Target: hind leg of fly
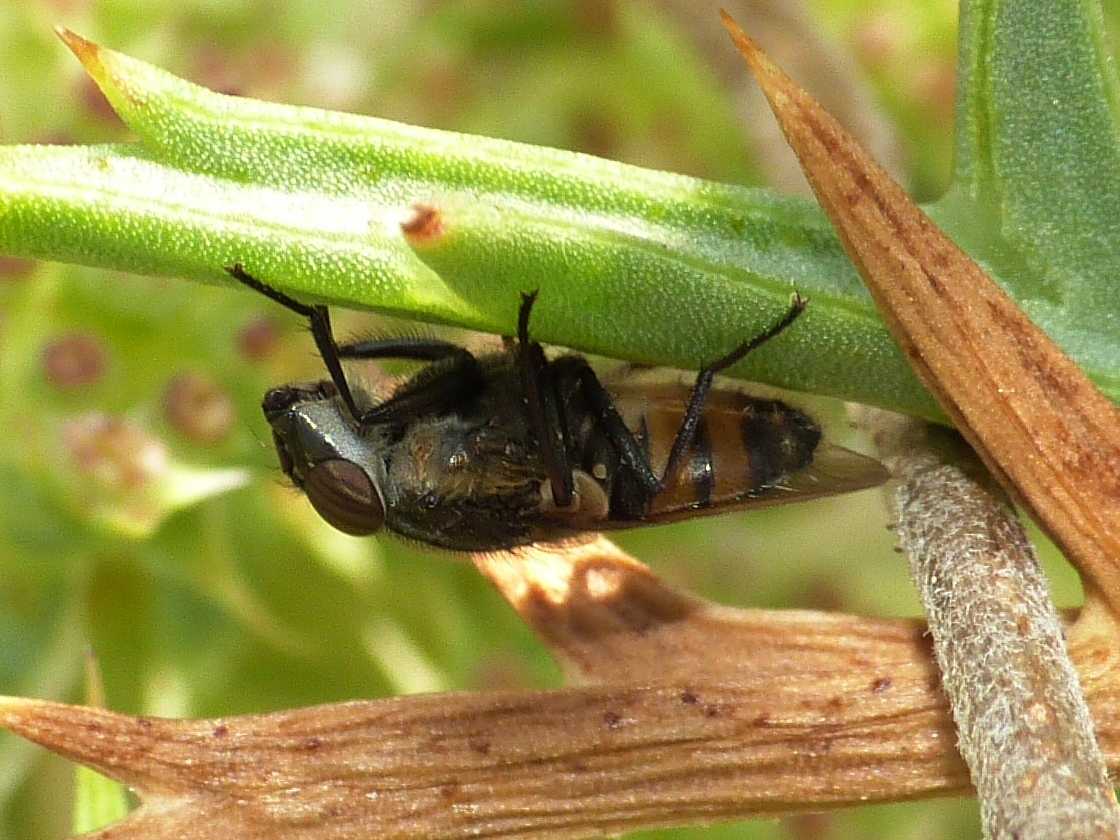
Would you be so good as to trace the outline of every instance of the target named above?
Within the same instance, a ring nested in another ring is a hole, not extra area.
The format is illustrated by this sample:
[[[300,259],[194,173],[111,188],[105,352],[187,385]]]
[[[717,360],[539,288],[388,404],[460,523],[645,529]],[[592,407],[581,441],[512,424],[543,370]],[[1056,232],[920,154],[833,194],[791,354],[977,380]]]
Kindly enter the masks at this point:
[[[696,378],[682,422],[675,436],[662,476],[655,474],[645,450],[633,432],[625,425],[614,406],[613,399],[584,358],[576,356],[563,357],[552,364],[553,374],[558,380],[566,376],[577,377],[585,400],[599,425],[619,455],[621,464],[629,470],[638,485],[631,492],[635,497],[628,501],[636,510],[649,502],[673,482],[687,452],[691,449],[703,412],[704,404],[715,375],[738,362],[753,350],[775,337],[791,325],[803,311],[807,302],[797,294],[786,314],[763,333],[748,340],[700,371]]]
[[[529,338],[528,325],[531,310],[536,297],[536,292],[523,295],[519,314],[517,350],[530,424],[541,446],[541,453],[557,505],[563,507],[570,503],[574,490],[573,467],[569,453],[570,438],[561,409],[560,384],[575,379],[599,427],[618,454],[621,462],[637,477],[642,495],[651,498],[662,488],[641,444],[619,416],[612,398],[585,359],[578,356],[566,356],[549,363],[545,358],[540,345]]]
[[[603,385],[587,361],[581,356],[564,356],[552,362],[552,372],[557,380],[575,379],[597,425],[617,453],[621,464],[631,471],[641,486],[651,497],[662,489],[659,478],[653,470],[644,447],[622,419],[615,407],[613,398]]]
[[[751,352],[777,336],[792,324],[803,313],[808,301],[796,293],[786,314],[762,333],[746,341],[719,359],[700,370],[693,386],[683,420],[675,436],[665,468],[660,480],[662,489],[672,483],[683,461],[685,455],[692,446],[703,411],[704,404],[715,375],[740,361]]]

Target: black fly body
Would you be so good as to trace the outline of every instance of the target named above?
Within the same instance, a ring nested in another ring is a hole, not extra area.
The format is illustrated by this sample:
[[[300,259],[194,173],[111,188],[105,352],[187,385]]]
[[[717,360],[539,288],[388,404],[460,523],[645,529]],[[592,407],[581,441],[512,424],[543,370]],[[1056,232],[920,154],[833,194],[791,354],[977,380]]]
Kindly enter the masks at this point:
[[[641,376],[624,377],[606,389],[585,358],[570,353],[550,360],[528,333],[535,293],[522,295],[516,340],[507,340],[503,350],[476,356],[460,346],[436,339],[411,336],[337,344],[326,307],[305,305],[276,290],[234,265],[226,269],[233,278],[306,318],[330,379],[271,388],[262,402],[283,470],[327,522],[348,534],[369,535],[384,528],[405,537],[451,550],[486,551],[563,538],[580,532],[640,526],[758,506],[783,504],[881,484],[887,473],[877,461],[821,441],[821,429],[804,413],[779,401],[713,387],[713,377],[789,327],[806,307],[798,296],[780,321],[699,372],[694,385],[641,383]],[[392,358],[428,363],[418,373],[400,383],[387,399],[377,401],[345,377],[342,360]]]

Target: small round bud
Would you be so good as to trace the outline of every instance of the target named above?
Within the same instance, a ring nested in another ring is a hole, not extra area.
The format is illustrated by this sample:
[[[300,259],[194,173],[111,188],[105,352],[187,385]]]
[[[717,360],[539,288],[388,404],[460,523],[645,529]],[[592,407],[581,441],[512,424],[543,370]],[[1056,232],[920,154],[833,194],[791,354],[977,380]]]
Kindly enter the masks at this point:
[[[167,452],[163,443],[139,427],[120,418],[98,413],[91,413],[67,423],[63,428],[62,437],[65,448],[77,469],[90,477],[105,489],[115,492],[136,490],[159,478],[167,470]]]
[[[81,333],[72,333],[58,338],[48,343],[42,351],[42,364],[47,381],[60,390],[72,390],[95,383],[104,375],[107,365],[106,352],[102,343],[93,336]]]
[[[228,436],[236,420],[236,412],[231,398],[216,382],[199,374],[187,373],[176,376],[168,383],[163,396],[164,415],[169,425],[185,438],[197,444],[208,445],[219,443]]]
[[[239,330],[236,337],[236,343],[239,351],[244,358],[250,361],[257,362],[263,361],[275,353],[279,345],[280,337],[280,329],[276,320],[270,317],[259,317],[250,321]]]

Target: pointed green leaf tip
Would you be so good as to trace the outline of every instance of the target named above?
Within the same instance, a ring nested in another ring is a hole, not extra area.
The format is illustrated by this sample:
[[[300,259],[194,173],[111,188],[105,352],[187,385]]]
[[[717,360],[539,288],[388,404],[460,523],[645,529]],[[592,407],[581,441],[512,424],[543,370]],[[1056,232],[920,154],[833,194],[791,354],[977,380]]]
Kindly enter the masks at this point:
[[[765,382],[929,415],[937,410],[891,341],[823,216],[806,202],[546,148],[402,125],[384,120],[220,95],[62,30],[60,36],[82,61],[140,143],[140,147],[0,147],[0,201],[18,211],[0,216],[0,252],[228,284],[223,266],[239,262],[263,280],[296,297],[512,335],[521,291],[541,289],[532,329],[541,340],[611,357],[690,369],[763,331],[785,308],[795,288],[814,300],[809,313],[778,347],[765,348],[732,373]],[[401,226],[426,207],[441,223],[435,240]]]
[[[100,48],[94,43],[86,39],[63,26],[59,25],[55,27],[54,31],[79,60],[92,78],[100,84],[104,74],[104,68],[100,60]]]

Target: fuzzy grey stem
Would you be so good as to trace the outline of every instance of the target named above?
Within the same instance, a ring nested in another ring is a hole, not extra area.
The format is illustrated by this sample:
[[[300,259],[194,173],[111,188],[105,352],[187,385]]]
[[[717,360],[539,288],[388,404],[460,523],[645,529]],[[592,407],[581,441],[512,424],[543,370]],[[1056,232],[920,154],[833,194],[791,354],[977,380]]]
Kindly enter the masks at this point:
[[[899,524],[897,532],[925,607],[944,684],[958,728],[959,746],[979,796],[985,833],[989,838],[1083,838],[1120,837],[1120,814],[1077,675],[1067,654],[1061,627],[1036,555],[1015,515],[994,485],[980,477],[982,470],[971,452],[949,459],[926,441],[921,430],[910,424],[879,435],[879,441],[899,482],[894,498]]]

